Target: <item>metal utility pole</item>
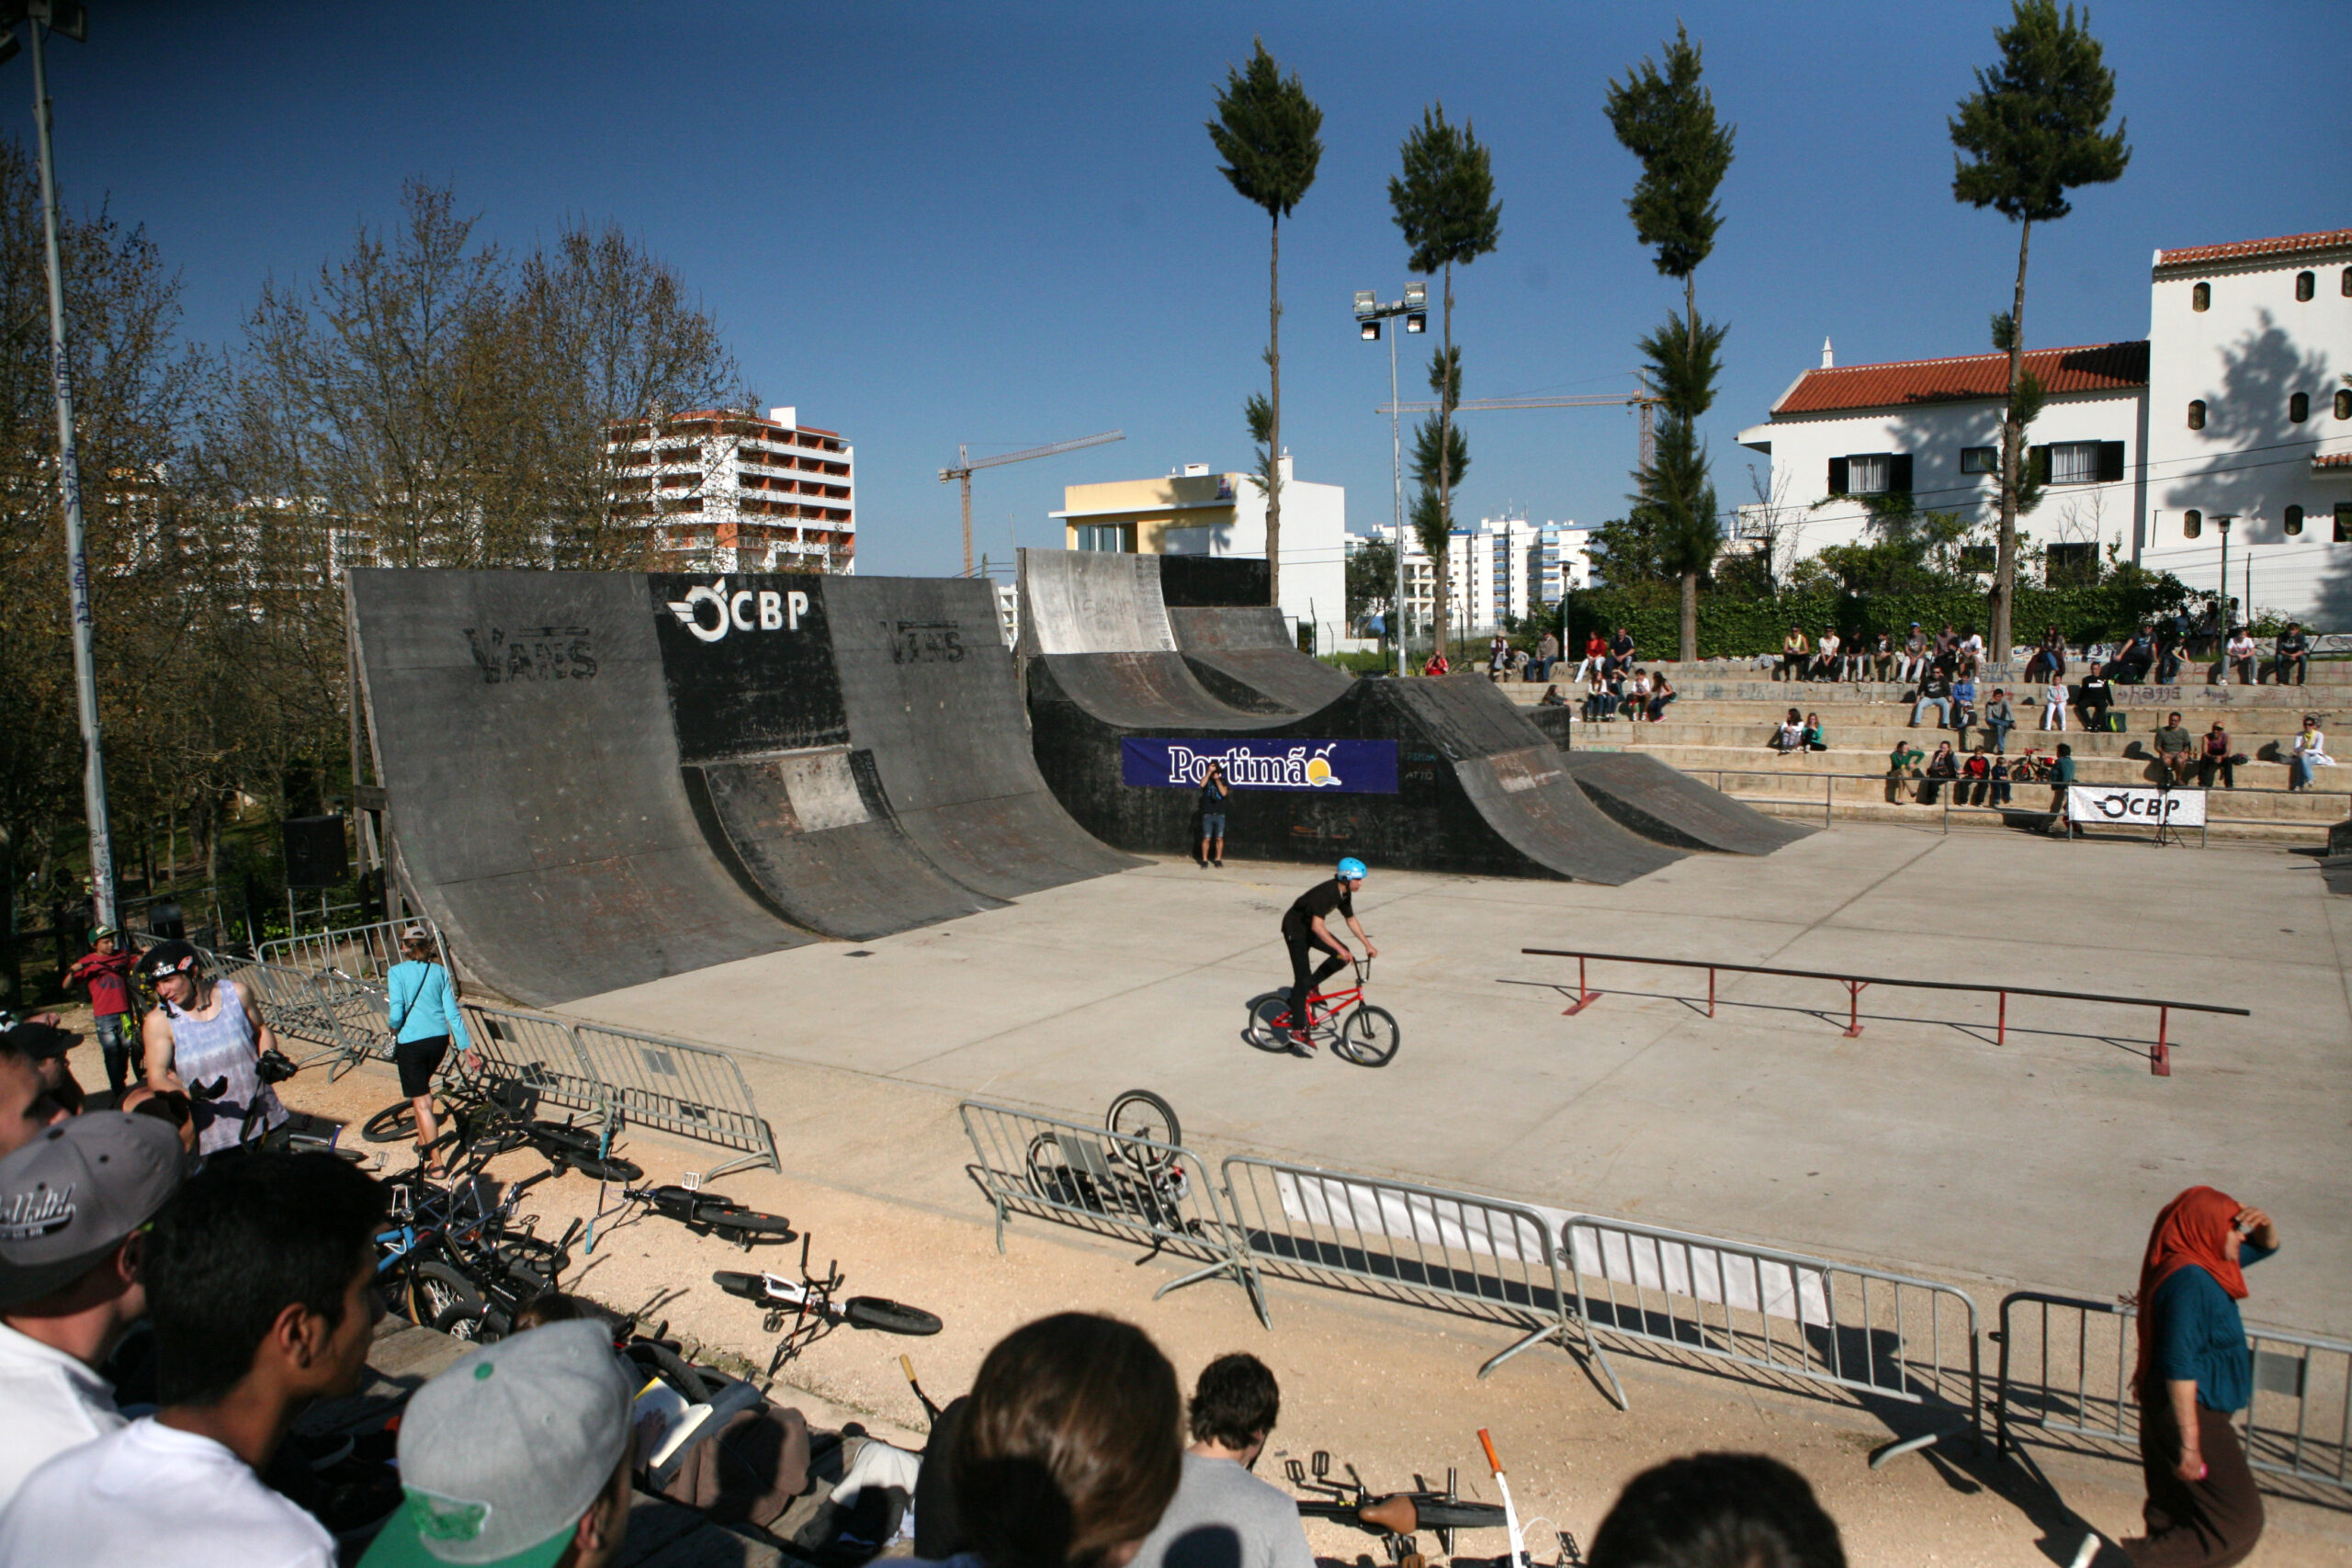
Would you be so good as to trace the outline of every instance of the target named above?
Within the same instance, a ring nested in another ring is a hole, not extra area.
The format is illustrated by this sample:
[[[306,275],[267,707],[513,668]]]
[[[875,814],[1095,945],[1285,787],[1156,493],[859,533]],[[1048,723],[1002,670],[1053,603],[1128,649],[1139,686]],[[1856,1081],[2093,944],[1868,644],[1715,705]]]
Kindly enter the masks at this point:
[[[78,716],[85,752],[85,795],[94,921],[103,926],[116,923],[115,875],[107,809],[102,736],[95,675],[92,610],[65,323],[58,216],[43,41],[44,29],[52,28],[81,42],[86,36],[86,17],[79,0],[33,0],[10,8],[29,30],[49,297],[51,368],[58,428],[58,478],[64,521],[72,638]],[[16,52],[17,38],[9,31],[0,44],[0,62]]]
[[[973,575],[971,510],[971,475],[975,470],[1043,457],[1122,440],[1125,433],[1114,430],[1078,439],[1056,443],[1003,455],[974,460],[969,457],[967,444],[959,444],[957,465],[939,470],[940,482],[961,481],[962,548],[963,573],[966,578]]]
[[[1392,471],[1395,529],[1393,546],[1396,583],[1390,616],[1396,641],[1396,674],[1400,679],[1407,674],[1404,525],[1401,481],[1401,451],[1396,333],[1387,333],[1391,367]],[[1362,340],[1375,340],[1385,334],[1380,322],[1402,317],[1406,333],[1419,334],[1426,330],[1426,282],[1408,282],[1401,300],[1381,303],[1374,291],[1356,291],[1353,310]]]

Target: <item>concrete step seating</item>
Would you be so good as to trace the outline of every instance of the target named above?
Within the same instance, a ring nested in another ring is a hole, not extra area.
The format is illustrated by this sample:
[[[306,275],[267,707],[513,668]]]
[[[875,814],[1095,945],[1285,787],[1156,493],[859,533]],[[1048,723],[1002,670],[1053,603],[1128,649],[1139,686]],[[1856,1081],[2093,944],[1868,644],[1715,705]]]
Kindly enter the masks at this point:
[[[1726,792],[1791,815],[1820,814],[1826,774],[1861,774],[1826,782],[1836,819],[1941,820],[1941,804],[1921,806],[1915,779],[1891,790],[1886,757],[1898,739],[1930,755],[1939,740],[1961,739],[1928,723],[1911,728],[1908,687],[1898,683],[1786,682],[1725,677],[1725,666],[1702,664],[1674,680],[1681,695],[1659,724],[1619,720],[1574,727],[1577,749],[1645,750],[1712,784],[1720,771]],[[2312,839],[2346,815],[2352,767],[2322,772],[2312,792],[2284,794],[2288,758],[2302,713],[2317,714],[2338,752],[2352,752],[2352,682],[2316,680],[2307,686],[2117,687],[2118,710],[2127,715],[2125,732],[2086,731],[2076,713],[2066,733],[2039,730],[2043,686],[2028,687],[2030,700],[2011,699],[2022,723],[2008,737],[2012,755],[2030,745],[2047,756],[2062,739],[2073,748],[2080,781],[2088,784],[2156,783],[2153,732],[2175,708],[2194,736],[2222,717],[2237,750],[2255,760],[2236,768],[2236,791],[2215,785],[2207,798],[2212,837],[2297,840]],[[1769,738],[1789,707],[1819,714],[1833,748],[1826,752],[1782,755],[1770,750]],[[2047,786],[2015,786],[2014,804],[2029,815],[2047,807]],[[1499,688],[1518,703],[1540,698],[1543,685],[1504,682]],[[1972,725],[1965,739],[1970,750],[1986,739],[1981,725]]]

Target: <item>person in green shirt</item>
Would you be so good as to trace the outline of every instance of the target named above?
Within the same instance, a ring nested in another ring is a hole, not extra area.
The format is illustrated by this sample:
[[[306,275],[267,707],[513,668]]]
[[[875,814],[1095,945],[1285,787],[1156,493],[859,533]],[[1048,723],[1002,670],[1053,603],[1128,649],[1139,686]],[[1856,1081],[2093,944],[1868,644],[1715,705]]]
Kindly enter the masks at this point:
[[[2181,713],[2170,713],[2166,725],[2155,730],[2154,737],[2158,763],[2166,775],[2164,781],[2177,785],[2185,784],[2195,761],[2192,738],[2183,726]]]
[[[2071,827],[2066,815],[2067,791],[2075,779],[2075,767],[2070,743],[2060,743],[2056,750],[2056,757],[2048,772],[2048,778],[2054,790],[2051,808],[2053,819],[2051,829],[2071,837]]]

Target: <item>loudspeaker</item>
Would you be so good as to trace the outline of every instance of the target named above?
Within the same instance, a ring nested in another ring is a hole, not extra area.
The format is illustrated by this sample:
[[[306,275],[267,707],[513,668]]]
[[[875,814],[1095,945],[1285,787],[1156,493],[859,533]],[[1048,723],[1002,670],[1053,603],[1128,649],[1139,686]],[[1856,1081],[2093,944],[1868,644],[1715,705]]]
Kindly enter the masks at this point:
[[[288,819],[283,826],[284,856],[288,887],[316,889],[339,886],[349,878],[344,818],[338,815]]]

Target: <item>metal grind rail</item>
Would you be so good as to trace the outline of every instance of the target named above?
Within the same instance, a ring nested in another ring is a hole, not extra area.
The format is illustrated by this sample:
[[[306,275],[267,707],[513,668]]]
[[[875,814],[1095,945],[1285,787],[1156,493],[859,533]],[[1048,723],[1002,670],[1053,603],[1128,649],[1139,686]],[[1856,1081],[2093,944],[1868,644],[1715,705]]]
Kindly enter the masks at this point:
[[[1553,1228],[1533,1208],[1477,1195],[1253,1157],[1232,1156],[1221,1168],[1227,1200],[1237,1223],[1237,1239],[1266,1273],[1446,1311],[1463,1311],[1520,1329],[1522,1336],[1478,1367],[1481,1379],[1520,1352],[1549,1340],[1571,1349],[1571,1338],[1581,1339],[1585,1355],[1606,1376],[1615,1402],[1624,1409],[1627,1397],[1561,1276]]]
[[[1995,1424],[2000,1453],[2037,1433],[2045,1441],[2120,1458],[2137,1458],[2139,1407],[2129,1388],[2136,1359],[2133,1307],[2115,1302],[2021,1291],[2006,1296],[2000,1304]],[[2233,1420],[2253,1471],[2328,1491],[2330,1503],[2342,1507],[2352,1490],[2352,1344],[2267,1327],[2247,1327],[2254,1397]]]
[[[1272,1325],[1255,1264],[1218,1201],[1206,1163],[1187,1148],[988,1102],[964,1100],[957,1110],[978,1160],[974,1172],[995,1212],[1000,1253],[1008,1215],[1022,1213],[1175,1254],[1201,1266],[1159,1287],[1153,1299],[1185,1285],[1223,1276],[1242,1286],[1262,1325]]]
[[[1965,1412],[1965,1429],[1979,1429],[1982,1405],[1975,1306],[1965,1292],[1933,1281],[1749,1244],[1585,1214],[1562,1217],[1559,1257],[1590,1333],[1638,1341],[1771,1374],[1908,1404]],[[1872,1465],[1935,1441],[1945,1430],[1906,1438],[1879,1451]]]
[[[2015,986],[1865,976],[1777,966],[1587,951],[1521,948],[1522,955],[1572,958],[1578,962],[1577,995],[1563,1016],[1576,1016],[1605,994],[1589,986],[1589,963],[1595,960],[1708,971],[1707,1017],[1715,1017],[1718,972],[1833,981],[1847,987],[1849,998],[1849,1022],[1844,1032],[1849,1039],[1861,1035],[1858,997],[1871,986],[1997,996],[1996,1044],[2006,1044],[2007,1001],[2011,996],[2156,1009],[2159,1016],[2159,1035],[2148,1055],[2152,1076],[2171,1077],[2169,1018],[2176,1011],[2250,1018],[2250,1010],[2213,1004]],[[1754,1006],[1766,1004],[1733,1002],[1727,1005]]]

